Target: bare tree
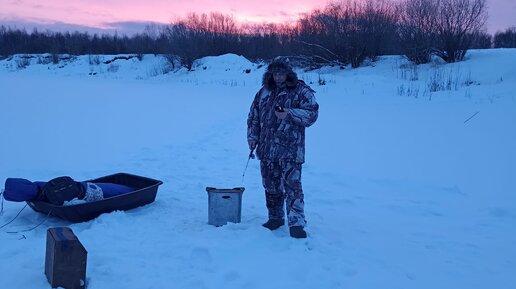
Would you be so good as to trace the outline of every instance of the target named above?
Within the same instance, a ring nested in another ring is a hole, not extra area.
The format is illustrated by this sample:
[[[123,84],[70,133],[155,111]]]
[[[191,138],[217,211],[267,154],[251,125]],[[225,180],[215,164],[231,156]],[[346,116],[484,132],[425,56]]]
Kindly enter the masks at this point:
[[[298,23],[299,36],[299,40],[306,45],[308,52],[314,60],[315,63],[344,65],[351,62],[352,67],[358,67],[367,56],[367,41],[365,41],[368,31],[366,26],[369,24],[365,19],[364,7],[360,3],[354,2],[334,2],[328,4],[324,10],[316,10],[300,19]]]
[[[439,1],[429,0],[405,0],[399,7],[400,19],[398,29],[398,34],[404,54],[407,58],[417,64],[429,63],[435,41],[435,33],[437,24],[438,6]]]
[[[395,6],[385,0],[367,0],[364,4],[362,19],[363,19],[363,26],[365,30],[364,36],[364,40],[366,43],[366,55],[370,60],[375,61],[379,55],[383,54],[389,44],[389,40],[395,38],[396,34],[396,26],[398,19],[398,14]]]
[[[300,53],[310,55],[315,63],[326,64],[330,63],[343,64],[349,63],[346,53],[346,36],[344,32],[342,19],[344,14],[343,6],[331,2],[326,8],[325,11],[315,10],[311,13],[306,15],[298,21],[298,40],[306,46]]]
[[[299,51],[294,40],[298,34],[296,27],[284,24],[265,23],[261,24],[244,25],[241,30],[239,43],[233,48],[235,52],[242,55],[251,60],[264,60],[273,58],[280,55],[290,55],[298,52]]]
[[[483,32],[485,23],[487,18],[486,5],[486,0],[440,0],[439,11],[437,19],[436,31],[437,35],[436,42],[436,54],[447,62],[454,62],[463,60],[466,53],[473,43],[475,35]]]
[[[187,19],[182,19],[170,25],[165,30],[166,39],[168,40],[169,54],[174,54],[180,57],[182,64],[191,71],[194,60],[199,58],[210,55],[214,56],[232,52],[239,40],[239,30],[233,18],[233,17],[218,13],[204,14],[200,14],[192,13],[185,18]]]
[[[497,32],[494,37],[494,47],[497,48],[516,48],[516,27],[510,27],[504,32]]]
[[[475,49],[487,49],[492,48],[493,44],[493,38],[490,34],[484,32],[478,33],[477,33],[473,35],[472,34],[473,40],[470,48]]]

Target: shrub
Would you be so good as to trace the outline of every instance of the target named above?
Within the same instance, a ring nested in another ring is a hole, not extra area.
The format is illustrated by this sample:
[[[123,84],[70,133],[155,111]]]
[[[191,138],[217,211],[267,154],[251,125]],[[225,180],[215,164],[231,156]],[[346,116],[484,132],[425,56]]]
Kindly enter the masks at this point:
[[[516,27],[511,27],[506,30],[507,31],[501,32],[497,32],[494,37],[494,47],[497,48],[516,48]]]

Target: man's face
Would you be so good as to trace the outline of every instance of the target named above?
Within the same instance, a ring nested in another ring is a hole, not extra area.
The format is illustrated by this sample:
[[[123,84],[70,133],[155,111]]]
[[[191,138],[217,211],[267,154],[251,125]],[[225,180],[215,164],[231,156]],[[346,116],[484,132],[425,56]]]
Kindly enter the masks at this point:
[[[275,83],[278,87],[282,87],[285,84],[287,76],[287,72],[283,70],[278,70],[280,71],[275,71],[273,72],[273,76]]]

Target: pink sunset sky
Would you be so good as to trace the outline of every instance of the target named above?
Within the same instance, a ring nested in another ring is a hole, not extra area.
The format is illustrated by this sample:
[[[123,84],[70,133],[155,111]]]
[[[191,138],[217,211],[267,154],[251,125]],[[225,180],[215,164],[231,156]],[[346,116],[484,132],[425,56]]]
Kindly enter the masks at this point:
[[[316,8],[322,8],[329,2],[312,0],[260,0],[256,1],[244,0],[149,0],[145,1],[137,0],[77,0],[73,1],[59,0],[0,0],[0,25],[31,29],[35,27],[41,30],[68,31],[111,32],[115,30],[121,33],[132,34],[138,32],[143,32],[144,27],[151,22],[166,24],[191,12],[201,13],[218,12],[231,15],[239,22],[274,22],[295,21],[301,13],[308,12]],[[516,0],[487,0],[489,17],[487,27],[489,33],[494,33],[516,25]]]

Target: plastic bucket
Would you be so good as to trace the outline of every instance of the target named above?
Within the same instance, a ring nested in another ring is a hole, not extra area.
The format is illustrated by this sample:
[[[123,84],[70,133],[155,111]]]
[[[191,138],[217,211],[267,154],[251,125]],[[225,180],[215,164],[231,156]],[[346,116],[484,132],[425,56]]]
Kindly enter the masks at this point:
[[[219,189],[211,187],[207,187],[206,190],[208,193],[208,224],[216,226],[221,226],[227,224],[228,222],[237,223],[241,223],[241,215],[242,195],[245,189],[246,188],[240,187],[229,189]]]

